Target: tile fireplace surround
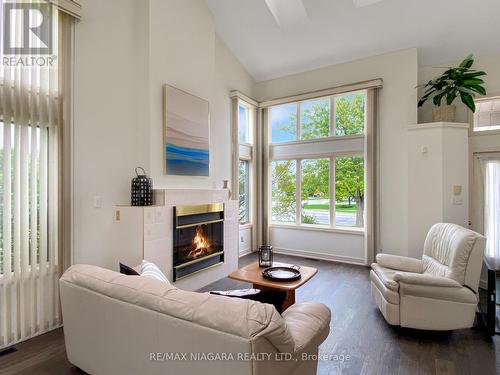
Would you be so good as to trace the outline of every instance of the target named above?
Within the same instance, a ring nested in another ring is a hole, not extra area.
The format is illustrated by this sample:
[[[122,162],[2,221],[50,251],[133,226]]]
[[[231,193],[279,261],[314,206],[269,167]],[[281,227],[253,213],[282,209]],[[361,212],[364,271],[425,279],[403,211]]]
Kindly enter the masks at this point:
[[[228,190],[188,190],[168,189],[166,190],[155,190],[155,205],[146,207],[117,206],[116,210],[120,212],[116,227],[117,231],[116,236],[120,250],[118,257],[121,262],[131,265],[139,264],[143,258],[157,264],[171,282],[173,278],[173,246],[174,206],[195,205],[224,202],[224,263],[189,276],[174,283],[177,287],[186,290],[195,290],[224,277],[238,268],[238,201],[228,199]]]

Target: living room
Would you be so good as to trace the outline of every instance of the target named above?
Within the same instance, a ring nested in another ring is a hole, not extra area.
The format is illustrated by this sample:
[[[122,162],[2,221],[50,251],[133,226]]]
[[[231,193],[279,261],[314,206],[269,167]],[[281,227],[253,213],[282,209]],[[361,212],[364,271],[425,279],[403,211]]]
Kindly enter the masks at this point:
[[[0,114],[1,136],[0,373],[13,374],[225,373],[238,374],[493,374],[499,371],[495,286],[500,257],[500,30],[495,19],[500,7],[496,1],[324,0],[32,0],[27,2],[2,0]]]

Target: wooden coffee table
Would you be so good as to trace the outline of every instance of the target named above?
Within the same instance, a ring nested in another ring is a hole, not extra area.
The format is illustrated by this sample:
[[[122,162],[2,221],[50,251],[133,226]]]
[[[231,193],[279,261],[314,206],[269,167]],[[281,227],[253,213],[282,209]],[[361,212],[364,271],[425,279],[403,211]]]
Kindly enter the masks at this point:
[[[260,268],[258,262],[254,262],[231,273],[228,277],[232,279],[250,283],[252,283],[254,288],[262,290],[278,290],[286,292],[286,298],[283,307],[283,311],[295,303],[295,290],[301,286],[309,280],[318,272],[316,268],[303,266],[300,266],[301,278],[297,280],[288,282],[272,281],[267,279],[262,276],[262,272],[265,268]],[[291,266],[292,264],[273,262],[273,266]]]

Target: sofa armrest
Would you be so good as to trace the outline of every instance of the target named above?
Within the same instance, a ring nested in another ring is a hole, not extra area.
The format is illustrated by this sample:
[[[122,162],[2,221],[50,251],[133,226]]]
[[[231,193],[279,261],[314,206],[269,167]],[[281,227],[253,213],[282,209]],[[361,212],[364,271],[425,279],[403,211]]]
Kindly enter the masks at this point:
[[[294,343],[294,352],[297,353],[307,348],[319,346],[328,336],[331,317],[331,312],[329,308],[322,303],[314,302],[303,302],[290,306],[282,315],[282,316],[293,339]]]
[[[396,273],[394,276],[394,280],[400,283],[404,283],[408,284],[419,285],[435,286],[457,288],[462,288],[462,285],[456,281],[452,279],[444,277],[431,275],[432,274],[406,274]]]
[[[377,254],[376,259],[377,264],[383,267],[398,270],[407,272],[422,273],[423,269],[422,260],[406,257],[388,254]]]

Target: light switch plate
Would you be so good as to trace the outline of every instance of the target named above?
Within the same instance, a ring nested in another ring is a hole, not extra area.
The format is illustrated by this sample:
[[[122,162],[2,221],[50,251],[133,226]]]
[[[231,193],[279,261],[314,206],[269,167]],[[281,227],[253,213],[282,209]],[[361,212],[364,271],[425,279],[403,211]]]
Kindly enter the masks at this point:
[[[101,208],[102,206],[102,200],[100,196],[94,196],[93,199],[93,204],[94,208]]]

